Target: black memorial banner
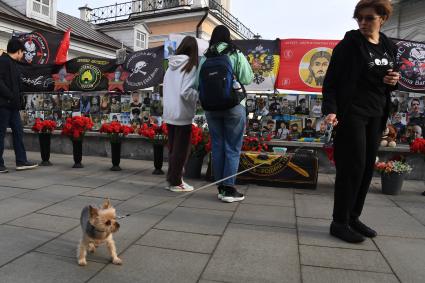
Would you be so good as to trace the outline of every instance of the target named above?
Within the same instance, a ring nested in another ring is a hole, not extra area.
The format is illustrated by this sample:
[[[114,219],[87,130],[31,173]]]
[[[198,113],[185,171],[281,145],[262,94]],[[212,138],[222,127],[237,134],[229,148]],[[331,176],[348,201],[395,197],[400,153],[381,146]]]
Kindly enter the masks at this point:
[[[14,33],[13,36],[21,40],[24,44],[25,49],[24,54],[23,61],[29,64],[52,64],[61,63],[66,61],[66,54],[69,47],[69,36],[70,30],[64,33],[56,33],[36,30],[30,33]]]
[[[261,40],[255,39],[253,40],[238,40],[234,41],[235,45],[241,50],[248,60],[254,73],[254,80],[250,85],[246,86],[246,90],[254,91],[263,90],[261,91],[273,90],[278,73],[280,62],[280,42],[278,39],[274,40]]]
[[[164,74],[163,62],[164,58],[164,49],[163,45],[158,47],[152,48],[135,52],[128,55],[124,64],[124,69],[130,73],[125,80],[124,85],[124,91],[131,91],[156,86],[162,83]]]
[[[248,183],[256,183],[262,185],[283,187],[288,186],[295,186],[300,187],[315,188],[317,184],[318,170],[318,160],[317,156],[309,152],[307,153],[299,153],[282,155],[270,153],[267,154],[268,159],[259,158],[259,153],[255,152],[242,152],[240,157],[239,172],[265,162],[265,164],[237,176],[237,181],[240,183],[250,182]]]
[[[27,92],[39,92],[54,91],[54,80],[52,74],[57,73],[60,66],[51,64],[45,65],[33,65],[21,63],[18,68],[19,68],[21,75],[22,87],[22,91]]]
[[[99,58],[81,57],[72,59],[65,64],[65,71],[62,70],[63,74],[62,77],[66,77],[70,74],[75,74],[70,84],[69,90],[74,91],[93,91],[108,90],[108,79],[106,75],[108,73],[114,72],[117,67],[115,63],[115,59]]]
[[[393,39],[397,47],[397,57],[399,72],[400,70],[399,90],[404,91],[410,92],[425,93],[425,43],[410,41],[395,39]]]

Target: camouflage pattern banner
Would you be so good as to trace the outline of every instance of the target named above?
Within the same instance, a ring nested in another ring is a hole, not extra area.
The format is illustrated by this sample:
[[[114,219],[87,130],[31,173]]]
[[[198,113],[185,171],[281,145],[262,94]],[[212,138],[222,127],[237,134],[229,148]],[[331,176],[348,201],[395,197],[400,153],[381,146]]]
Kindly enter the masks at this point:
[[[280,57],[280,68],[276,88],[280,89],[313,92],[321,92],[324,78],[328,67],[333,49],[339,41],[337,40],[322,40],[300,39],[287,39],[281,40]]]
[[[238,40],[234,41],[235,45],[241,50],[248,60],[254,73],[254,79],[251,85],[246,86],[246,90],[251,91],[273,91],[278,72],[280,61],[279,40],[259,40],[255,39],[253,40]]]
[[[397,47],[397,56],[398,66],[400,73],[401,77],[399,83],[399,90],[404,91],[410,92],[425,93],[425,43],[415,42],[403,40],[393,39]]]

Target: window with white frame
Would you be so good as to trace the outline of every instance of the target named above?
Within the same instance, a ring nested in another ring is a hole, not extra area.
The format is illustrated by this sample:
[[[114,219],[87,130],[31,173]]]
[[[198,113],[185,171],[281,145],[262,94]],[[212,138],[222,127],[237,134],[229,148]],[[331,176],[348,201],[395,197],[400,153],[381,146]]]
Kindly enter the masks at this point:
[[[136,47],[140,49],[145,49],[146,43],[146,34],[142,32],[137,30],[136,33]]]
[[[44,17],[50,17],[51,15],[52,5],[52,1],[50,0],[33,0],[32,3],[32,10],[37,14]]]

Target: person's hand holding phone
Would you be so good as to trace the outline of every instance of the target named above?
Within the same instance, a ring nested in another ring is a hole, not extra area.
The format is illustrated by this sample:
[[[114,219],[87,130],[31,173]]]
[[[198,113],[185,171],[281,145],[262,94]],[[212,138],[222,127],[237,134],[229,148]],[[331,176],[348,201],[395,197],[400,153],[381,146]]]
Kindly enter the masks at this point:
[[[400,75],[398,71],[392,69],[388,69],[387,72],[387,73],[384,77],[383,81],[384,83],[392,86],[396,85],[400,78]]]

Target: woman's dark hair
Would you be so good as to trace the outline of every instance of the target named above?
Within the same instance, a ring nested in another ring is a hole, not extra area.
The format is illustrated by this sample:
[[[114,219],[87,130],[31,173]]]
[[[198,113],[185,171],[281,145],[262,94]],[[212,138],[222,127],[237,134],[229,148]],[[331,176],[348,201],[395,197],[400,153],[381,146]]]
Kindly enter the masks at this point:
[[[373,8],[378,15],[382,17],[385,22],[390,17],[393,11],[393,8],[390,0],[360,0],[357,4],[355,8],[353,17],[358,19],[359,13],[360,11],[366,8]]]
[[[19,51],[19,50],[24,51],[25,51],[25,49],[24,45],[21,41],[16,38],[13,38],[9,40],[7,46],[7,52],[13,54]]]
[[[217,52],[216,48],[219,43],[226,43],[229,45],[223,53],[232,53],[236,51],[238,49],[234,44],[231,39],[229,30],[226,26],[222,25],[219,25],[214,28],[211,37],[209,44],[209,47],[205,55],[206,55],[207,58],[209,55],[213,55],[217,54]]]
[[[198,46],[197,42],[195,38],[191,36],[186,36],[182,41],[176,51],[176,55],[186,55],[190,58],[189,59],[188,63],[183,67],[182,71],[188,73],[192,70],[194,66],[198,67],[199,62],[198,53]]]

